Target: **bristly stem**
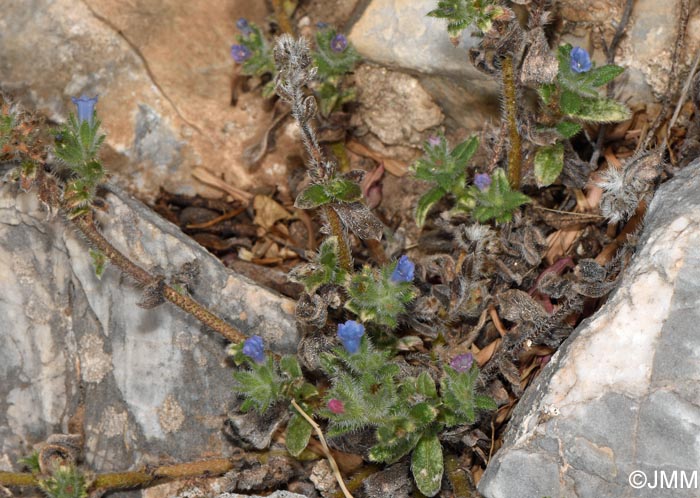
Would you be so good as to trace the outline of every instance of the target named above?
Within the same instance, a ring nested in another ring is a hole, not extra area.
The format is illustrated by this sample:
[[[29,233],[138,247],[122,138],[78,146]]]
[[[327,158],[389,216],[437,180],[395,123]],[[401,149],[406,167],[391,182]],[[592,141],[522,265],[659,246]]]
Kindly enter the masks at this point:
[[[515,82],[512,55],[506,55],[502,60],[502,80],[504,96],[504,104],[505,116],[510,146],[508,153],[508,166],[507,170],[509,183],[513,190],[518,190],[520,186],[521,174],[522,147],[520,134],[518,130],[517,117],[516,87]]]
[[[146,286],[156,283],[159,279],[134,263],[106,240],[96,227],[91,212],[72,219],[74,224],[95,248],[99,250],[115,265],[141,285]],[[241,342],[245,340],[246,336],[187,295],[181,294],[168,284],[163,284],[163,297],[193,316],[201,322],[214,330],[232,342]]]
[[[352,272],[353,267],[351,254],[345,234],[342,226],[342,222],[339,216],[331,206],[327,205],[323,207],[330,226],[332,234],[336,237],[338,241],[339,261],[342,269],[348,272]]]

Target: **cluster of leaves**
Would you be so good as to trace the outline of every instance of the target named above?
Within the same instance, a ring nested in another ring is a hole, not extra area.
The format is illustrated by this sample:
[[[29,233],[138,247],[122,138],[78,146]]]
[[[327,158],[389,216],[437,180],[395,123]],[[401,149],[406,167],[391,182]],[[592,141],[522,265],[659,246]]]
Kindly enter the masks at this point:
[[[39,460],[39,453],[35,451],[27,457],[21,459],[19,463],[26,466],[39,480],[39,486],[48,498],[86,498],[88,495],[87,489],[88,483],[84,475],[75,465],[57,465],[51,472],[50,477],[42,476]]]
[[[270,356],[259,355],[254,358],[248,354],[244,353],[246,343],[231,346],[230,353],[238,365],[246,365],[248,369],[234,372],[234,390],[246,399],[240,408],[244,411],[254,410],[259,413],[264,413],[272,406],[277,403],[294,399],[306,411],[310,411],[310,403],[319,395],[318,391],[314,385],[306,381],[297,359],[293,356],[286,355],[276,361]],[[306,448],[313,428],[300,414],[294,411],[287,426],[286,445],[291,455],[297,456]]]
[[[544,103],[542,121],[548,124],[538,131],[552,132],[556,138],[556,143],[540,147],[535,154],[535,176],[540,186],[548,186],[558,178],[564,167],[564,148],[563,141],[571,138],[581,131],[584,123],[603,123],[624,121],[630,117],[630,111],[625,105],[613,99],[600,96],[598,88],[609,83],[624,71],[622,67],[611,64],[600,67],[593,67],[588,55],[583,49],[566,44],[559,47],[557,55],[558,71],[555,82],[542,84],[537,90],[540,97]]]
[[[489,178],[490,185],[467,185],[467,166],[478,147],[478,137],[471,137],[450,150],[443,135],[429,139],[424,146],[425,155],[411,166],[416,178],[437,184],[419,199],[416,209],[416,222],[419,226],[423,225],[430,210],[436,203],[449,194],[454,198],[453,212],[469,213],[477,221],[482,223],[492,219],[498,222],[506,222],[510,220],[514,211],[520,206],[531,201],[527,196],[510,188],[505,173],[500,169],[496,169]]]
[[[439,434],[445,429],[458,425],[474,423],[477,410],[493,410],[497,407],[489,397],[477,394],[475,388],[479,370],[475,364],[460,371],[445,365],[439,391],[435,382],[427,372],[422,372],[416,377],[402,377],[397,363],[391,361],[390,352],[375,349],[368,338],[364,337],[358,351],[353,355],[340,348],[322,356],[322,366],[333,384],[325,396],[328,407],[318,413],[329,420],[328,435],[337,436],[369,427],[375,428],[377,443],[370,449],[369,456],[373,462],[393,463],[411,453],[411,467],[418,489],[427,496],[434,496],[440,489],[443,467],[443,457]],[[333,400],[341,400],[343,409],[331,409]]]
[[[313,89],[319,103],[319,110],[322,116],[326,117],[343,105],[356,99],[356,90],[352,87],[346,87],[344,81],[346,75],[352,71],[361,58],[345,36],[326,24],[320,23],[315,36],[315,49],[312,55],[314,64],[317,69],[316,80]],[[241,18],[236,24],[241,32],[237,37],[238,45],[232,45],[231,54],[235,61],[241,64],[243,75],[259,77],[271,77],[275,72],[275,60],[269,44],[258,26]],[[268,98],[275,94],[275,81],[271,78],[264,86],[262,91],[263,97]]]
[[[474,25],[483,33],[490,31],[494,20],[505,14],[503,8],[499,6],[499,2],[495,0],[440,0],[438,3],[438,8],[431,11],[426,15],[438,18],[445,19],[448,21],[447,29],[449,34],[454,37],[458,35],[470,25]]]
[[[100,121],[96,118],[79,120],[71,113],[67,123],[60,128],[55,136],[56,145],[54,151],[57,161],[68,170],[69,178],[66,183],[63,194],[65,207],[69,210],[68,217],[71,219],[89,212],[95,197],[97,187],[104,179],[105,171],[98,157],[99,151],[106,136],[99,133]]]

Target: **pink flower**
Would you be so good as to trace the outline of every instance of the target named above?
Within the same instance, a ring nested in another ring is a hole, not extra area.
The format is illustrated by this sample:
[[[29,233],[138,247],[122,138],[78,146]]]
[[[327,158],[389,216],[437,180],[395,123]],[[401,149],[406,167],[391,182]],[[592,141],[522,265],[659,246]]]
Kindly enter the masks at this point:
[[[334,398],[330,400],[329,401],[327,405],[330,411],[336,415],[345,413],[345,408],[343,402],[338,399]]]

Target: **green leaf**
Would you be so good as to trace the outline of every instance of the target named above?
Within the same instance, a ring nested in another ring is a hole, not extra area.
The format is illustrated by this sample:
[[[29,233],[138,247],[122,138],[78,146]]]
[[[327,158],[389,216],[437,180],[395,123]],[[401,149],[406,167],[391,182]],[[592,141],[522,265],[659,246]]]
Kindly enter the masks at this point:
[[[578,123],[573,122],[569,121],[562,121],[556,125],[556,130],[565,138],[571,138],[582,130],[582,126]]]
[[[328,203],[332,201],[332,198],[326,190],[326,186],[319,184],[313,184],[308,187],[301,192],[300,192],[295,201],[295,207],[301,209],[311,209]]]
[[[355,182],[346,179],[338,178],[329,183],[325,188],[326,193],[334,199],[343,202],[354,202],[360,200],[362,197],[362,191],[360,186]]]
[[[418,227],[422,227],[426,219],[428,213],[432,206],[448,193],[443,188],[439,187],[434,187],[421,197],[417,203],[415,216]]]
[[[410,416],[416,423],[417,427],[425,427],[436,419],[438,414],[438,410],[428,402],[421,402],[410,408]]]
[[[408,433],[405,437],[391,439],[388,443],[379,443],[372,447],[369,453],[369,457],[370,461],[379,462],[384,462],[390,464],[395,462],[411,452],[419,441],[421,433]]]
[[[556,92],[556,84],[543,84],[537,89],[538,93],[545,104],[548,105],[551,103],[552,99]]]
[[[421,438],[413,452],[411,462],[411,469],[418,489],[427,497],[433,497],[440,491],[442,478],[444,470],[444,466],[442,449],[438,436],[434,435],[425,435]]]
[[[474,399],[474,403],[477,408],[483,410],[496,410],[498,407],[496,403],[493,399],[488,396],[484,395],[476,395]]]
[[[416,382],[416,391],[426,397],[431,398],[437,398],[437,392],[435,383],[431,376],[426,372],[421,372],[421,374],[417,377]]]
[[[313,428],[299,413],[294,413],[290,419],[287,426],[286,437],[286,445],[289,452],[292,456],[296,457],[301,454],[303,450],[307,447]]]
[[[560,99],[559,103],[561,111],[564,114],[573,116],[577,116],[583,104],[583,97],[572,91],[567,89],[562,89],[560,95]]]
[[[284,355],[280,360],[280,366],[281,370],[287,374],[291,379],[301,378],[303,376],[301,368],[295,356],[289,355]]]
[[[89,250],[89,254],[91,258],[94,269],[95,275],[100,281],[104,273],[107,260],[106,256],[100,250],[95,250],[91,248]]]
[[[551,146],[540,147],[535,154],[534,163],[534,172],[538,186],[543,187],[551,185],[558,177],[563,169],[564,161],[564,148],[562,144],[556,144]]]
[[[624,72],[624,68],[616,65],[607,65],[599,68],[595,68],[584,74],[586,75],[586,82],[592,86],[599,87],[606,84],[611,81],[623,72]]]
[[[628,120],[631,116],[631,111],[623,104],[614,100],[605,98],[582,98],[577,108],[572,108],[565,113],[577,118],[588,121],[601,123],[618,122]]]
[[[470,160],[478,148],[479,141],[477,136],[473,136],[456,146],[451,153],[452,158],[453,158],[459,167],[463,165]]]

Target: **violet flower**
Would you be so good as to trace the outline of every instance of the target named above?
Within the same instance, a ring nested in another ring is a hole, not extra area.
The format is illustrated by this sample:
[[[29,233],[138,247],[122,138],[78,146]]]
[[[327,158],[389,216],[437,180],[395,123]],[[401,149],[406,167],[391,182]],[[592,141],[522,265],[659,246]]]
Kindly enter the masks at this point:
[[[71,97],[72,102],[77,106],[77,117],[79,125],[86,121],[91,127],[93,124],[95,106],[98,100],[98,97],[90,98],[83,94],[80,98]]]
[[[491,177],[486,173],[477,173],[474,178],[474,184],[480,191],[484,191],[488,190],[492,182]]]
[[[253,31],[253,30],[250,26],[248,21],[244,18],[240,18],[236,23],[236,27],[241,31],[244,36],[247,36],[254,32]]]
[[[440,137],[436,136],[433,135],[433,136],[428,137],[427,141],[430,146],[435,147],[440,145],[441,144],[441,140]]]
[[[412,282],[414,278],[415,264],[404,254],[399,260],[391,276],[391,281],[395,283]]]
[[[243,63],[251,57],[252,53],[246,46],[242,45],[233,45],[231,48],[231,55],[235,62],[239,64]]]
[[[456,371],[462,373],[469,371],[473,363],[474,359],[472,353],[467,353],[455,356],[450,363],[450,366]]]
[[[363,325],[353,320],[350,320],[338,325],[338,330],[337,334],[341,342],[348,353],[353,354],[357,352],[359,348],[361,339],[365,332],[365,329]]]
[[[589,56],[588,52],[584,49],[580,47],[575,47],[571,50],[570,57],[570,66],[572,70],[577,73],[584,73],[588,71],[592,68],[592,63]]]
[[[263,338],[257,335],[255,335],[245,340],[244,345],[242,349],[243,354],[247,356],[257,363],[265,363],[264,345]]]
[[[337,53],[340,53],[345,51],[348,45],[348,41],[346,37],[342,34],[336,34],[330,42],[330,46],[333,51]]]

